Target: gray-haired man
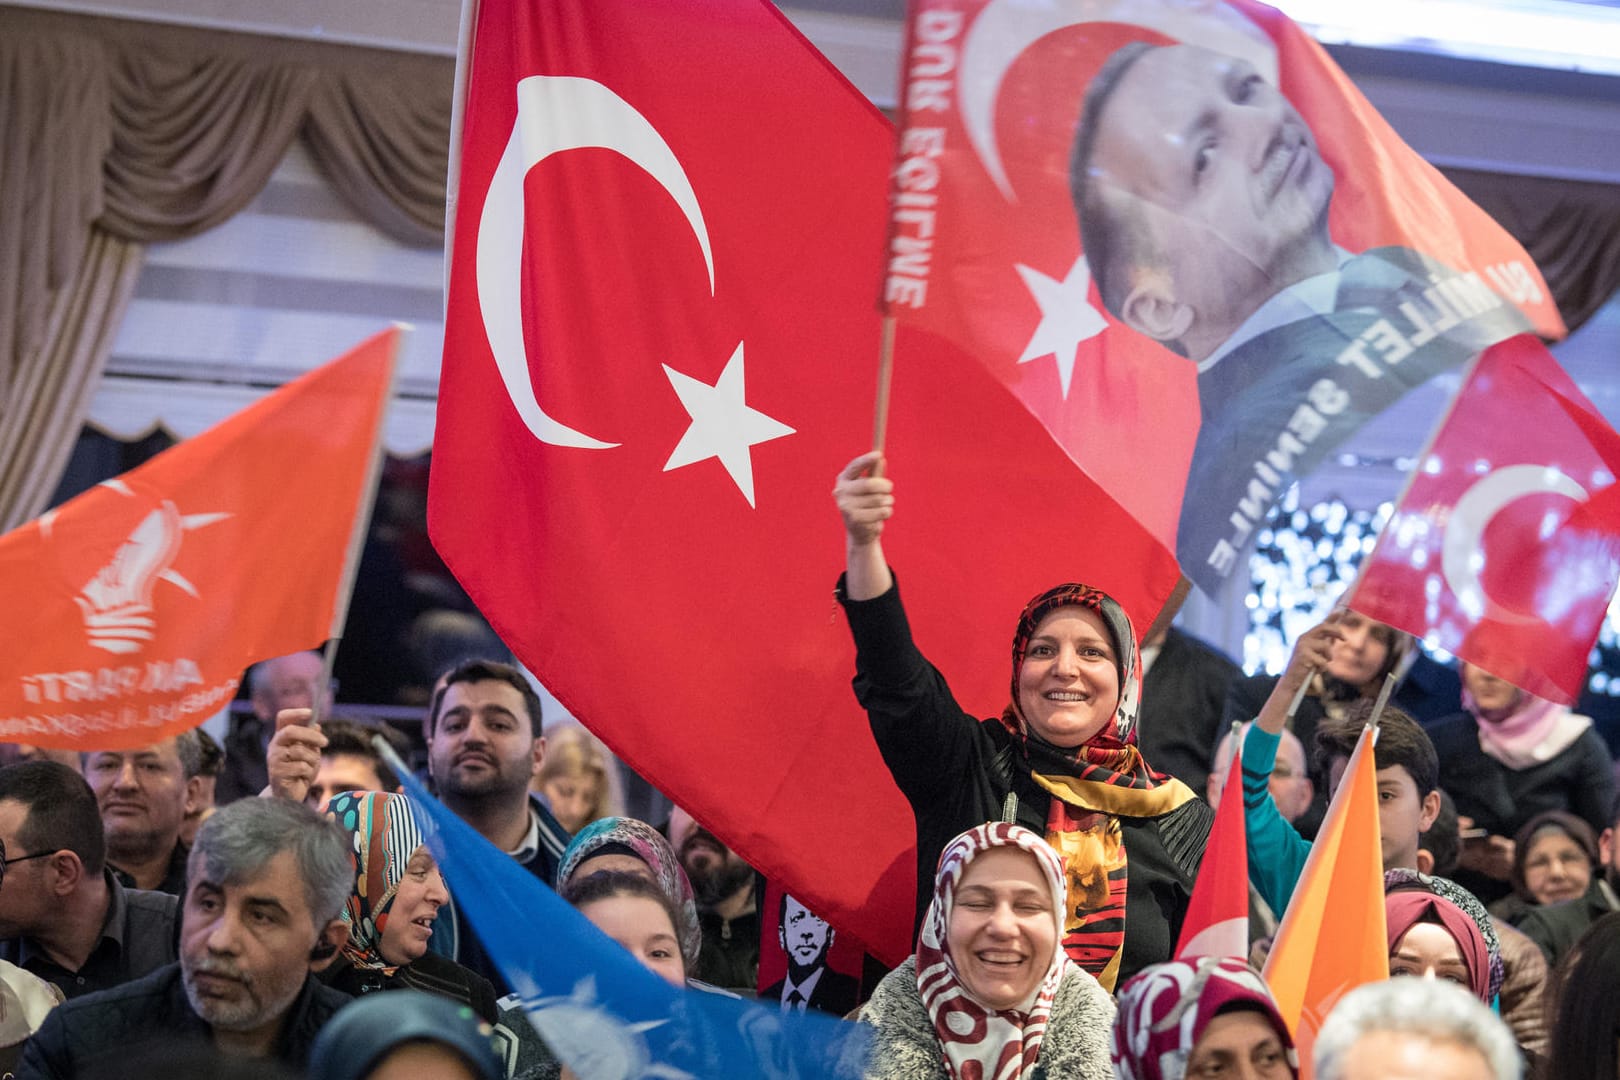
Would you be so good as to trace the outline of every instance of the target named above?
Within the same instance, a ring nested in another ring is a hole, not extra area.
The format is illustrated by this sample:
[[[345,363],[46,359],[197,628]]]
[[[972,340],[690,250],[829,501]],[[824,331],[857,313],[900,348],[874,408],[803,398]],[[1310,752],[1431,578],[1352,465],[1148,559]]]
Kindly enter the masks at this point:
[[[17,1077],[70,1077],[97,1063],[104,1065],[143,1042],[211,1041],[219,1049],[245,1057],[272,1058],[302,1070],[319,1027],[350,998],[317,982],[311,970],[339,950],[348,932],[339,915],[353,882],[350,857],[337,826],[305,806],[280,800],[255,799],[236,802],[215,813],[203,824],[189,860],[188,887],[183,906],[179,962],[123,987],[79,998],[53,1011],[24,1049]]]

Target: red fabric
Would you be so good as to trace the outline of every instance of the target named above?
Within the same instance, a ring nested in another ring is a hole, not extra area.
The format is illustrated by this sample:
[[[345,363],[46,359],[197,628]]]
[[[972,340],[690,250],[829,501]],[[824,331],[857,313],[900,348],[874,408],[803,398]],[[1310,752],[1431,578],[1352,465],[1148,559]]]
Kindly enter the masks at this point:
[[[1224,787],[1174,955],[1181,961],[1209,955],[1247,959],[1249,899],[1247,840],[1242,778],[1241,737],[1235,737]]]
[[[1201,415],[1195,365],[1106,312],[1082,247],[1071,197],[1069,165],[1085,90],[1111,53],[1134,40],[1168,45],[1179,39],[1249,59],[1293,104],[1315,135],[1337,184],[1329,218],[1333,241],[1352,253],[1390,245],[1415,249],[1452,268],[1479,271],[1526,312],[1538,333],[1561,338],[1565,328],[1533,262],[1512,238],[1405,144],[1314,40],[1280,12],[1259,3],[1158,5],[1009,4],[986,0],[920,0],[910,5],[884,294],[887,309],[909,323],[961,344],[1038,419],[1058,445],[1172,549]],[[1183,552],[1187,572],[1203,587],[1213,587],[1228,570],[1212,570]]]
[[[1620,573],[1620,518],[1613,476],[1620,475],[1620,440],[1542,344],[1525,334],[1482,353],[1415,472],[1409,488],[1369,558],[1348,604],[1365,615],[1415,634],[1537,696],[1572,705],[1581,693],[1591,650]]]
[[[854,656],[830,589],[840,563],[840,523],[827,493],[837,470],[869,444],[880,326],[874,306],[893,128],[762,0],[574,0],[540,4],[482,0],[467,92],[429,516],[431,537],[453,571],[504,639],[557,697],[626,760],[790,893],[891,964],[911,951],[914,821],[883,764],[849,688]],[[1140,620],[1150,620],[1176,580],[1176,564],[1054,447],[1011,396],[961,353],[900,334],[887,443],[903,506],[884,543],[905,576],[912,627],[965,706],[987,716],[1005,700],[1004,616],[1041,588],[1083,572]],[[552,154],[526,173],[526,226],[504,220],[506,235],[521,235],[524,365],[547,415],[612,447],[591,449],[542,443],[522,418],[494,362],[478,290],[479,225],[497,163],[515,127],[517,80],[534,74],[587,80],[640,115],[678,165],[660,181],[620,153],[588,148]],[[730,465],[751,470],[752,493],[715,457],[681,461],[692,420],[676,389],[719,382],[723,371],[759,419]],[[689,182],[702,230],[671,192]],[[860,844],[826,844],[826,836],[860,836]],[[699,231],[711,244],[713,286]]]
[[[102,484],[0,539],[0,574],[16,631],[7,635],[0,689],[0,739],[62,749],[90,750],[141,747],[196,726],[231,702],[244,668],[260,660],[316,646],[336,633],[334,618],[365,485],[371,477],[399,334],[391,329],[117,479]]]

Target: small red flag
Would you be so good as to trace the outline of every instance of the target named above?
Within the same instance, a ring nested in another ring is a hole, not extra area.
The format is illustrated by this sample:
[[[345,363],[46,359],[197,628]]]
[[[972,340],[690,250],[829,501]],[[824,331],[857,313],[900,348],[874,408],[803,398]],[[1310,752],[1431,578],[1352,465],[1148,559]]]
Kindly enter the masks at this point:
[[[1591,651],[1620,575],[1620,524],[1615,477],[1620,474],[1620,438],[1538,340],[1526,334],[1490,348],[1477,362],[1413,472],[1409,487],[1378,540],[1348,601],[1356,610],[1422,638],[1538,696],[1572,705],[1581,693]]]
[[[760,0],[556,0],[543,4],[482,0],[469,69],[429,517],[433,542],[491,624],[539,679],[621,757],[794,896],[891,964],[911,952],[915,828],[850,691],[854,652],[831,590],[842,561],[842,528],[828,492],[839,469],[869,445],[881,323],[874,307],[894,130],[771,5]],[[1081,579],[1108,590],[1146,627],[1176,581],[1175,562],[1070,463],[1007,391],[961,352],[900,338],[887,446],[902,506],[886,537],[921,646],[949,677],[960,701],[988,716],[1006,704],[1009,633],[1025,600],[1056,581]]]
[[[1230,956],[1246,959],[1249,951],[1248,932],[1249,894],[1246,823],[1243,796],[1241,734],[1231,739],[1233,746],[1225,783],[1175,952],[1179,960],[1208,956]]]
[[[349,585],[345,567],[372,488],[399,331],[391,329],[118,478],[105,482],[0,539],[0,578],[22,630],[7,641],[0,680],[0,739],[78,751],[143,746],[196,726],[230,702],[244,668],[260,660],[315,646],[341,630],[335,623]]]

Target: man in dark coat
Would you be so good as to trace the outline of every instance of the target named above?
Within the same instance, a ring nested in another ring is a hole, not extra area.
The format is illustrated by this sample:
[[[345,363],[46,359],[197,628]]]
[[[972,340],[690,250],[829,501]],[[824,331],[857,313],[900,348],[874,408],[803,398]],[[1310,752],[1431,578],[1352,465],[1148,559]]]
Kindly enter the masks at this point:
[[[271,1059],[302,1071],[319,1027],[350,998],[317,982],[312,970],[331,960],[347,936],[347,925],[339,916],[353,882],[350,857],[337,825],[309,808],[282,800],[249,798],[221,809],[202,826],[190,857],[187,894],[183,905],[180,960],[130,984],[75,999],[53,1010],[25,1047],[15,1075],[21,1078],[67,1078],[110,1067],[141,1044],[203,1042],[236,1056]]]

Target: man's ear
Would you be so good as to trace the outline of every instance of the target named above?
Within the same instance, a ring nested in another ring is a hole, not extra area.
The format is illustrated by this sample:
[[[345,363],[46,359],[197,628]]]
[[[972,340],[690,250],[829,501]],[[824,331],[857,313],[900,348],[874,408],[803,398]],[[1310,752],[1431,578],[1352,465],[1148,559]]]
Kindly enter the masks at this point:
[[[1419,833],[1426,832],[1432,827],[1441,809],[1441,794],[1437,788],[1424,797],[1422,801],[1419,822]]]
[[[1599,847],[1600,861],[1606,866],[1611,865],[1613,853],[1615,834],[1615,829],[1611,826],[1601,833],[1599,839]]]
[[[546,748],[546,738],[542,735],[534,739],[532,754],[531,777],[538,776],[544,761]]]
[[[199,775],[190,778],[186,781],[185,792],[184,815],[189,816],[197,812],[201,809],[203,778]]]
[[[349,924],[341,918],[334,918],[323,927],[311,952],[309,968],[311,972],[320,972],[333,964],[348,939],[350,930]]]
[[[1177,301],[1160,274],[1151,273],[1146,280],[1135,285],[1122,304],[1119,317],[1134,330],[1161,342],[1179,341],[1191,327],[1194,316],[1192,306]]]
[[[48,870],[48,890],[55,896],[66,897],[75,891],[85,878],[85,868],[78,855],[71,850],[63,849],[51,854],[46,861]]]

